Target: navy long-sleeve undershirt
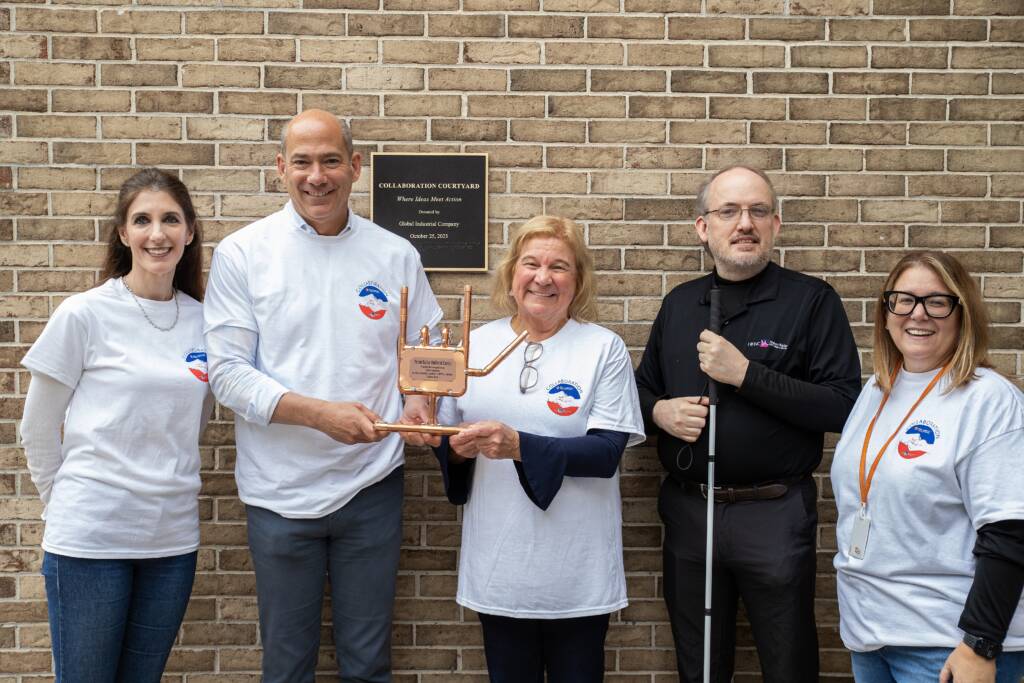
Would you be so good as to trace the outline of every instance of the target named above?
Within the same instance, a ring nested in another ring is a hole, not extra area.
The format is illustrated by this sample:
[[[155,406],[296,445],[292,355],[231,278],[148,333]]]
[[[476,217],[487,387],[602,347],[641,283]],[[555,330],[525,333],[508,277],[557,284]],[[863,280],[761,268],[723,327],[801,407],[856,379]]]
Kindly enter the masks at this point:
[[[533,503],[545,511],[549,507],[559,490],[565,476],[611,478],[616,472],[629,435],[618,431],[591,428],[584,437],[555,437],[537,435],[519,431],[521,461],[516,461],[515,465],[523,490]],[[449,445],[445,436],[440,447],[434,450],[441,467],[447,498],[454,504],[464,504],[468,499],[475,458],[457,464],[448,461]]]

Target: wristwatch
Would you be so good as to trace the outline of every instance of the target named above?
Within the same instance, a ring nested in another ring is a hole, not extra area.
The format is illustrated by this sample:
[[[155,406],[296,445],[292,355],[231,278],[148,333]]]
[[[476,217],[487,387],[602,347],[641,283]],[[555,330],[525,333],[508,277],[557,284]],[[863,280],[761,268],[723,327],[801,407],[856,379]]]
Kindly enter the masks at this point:
[[[969,633],[965,633],[962,641],[978,655],[988,660],[992,660],[999,656],[1002,651],[1002,644],[985,638],[973,635]]]

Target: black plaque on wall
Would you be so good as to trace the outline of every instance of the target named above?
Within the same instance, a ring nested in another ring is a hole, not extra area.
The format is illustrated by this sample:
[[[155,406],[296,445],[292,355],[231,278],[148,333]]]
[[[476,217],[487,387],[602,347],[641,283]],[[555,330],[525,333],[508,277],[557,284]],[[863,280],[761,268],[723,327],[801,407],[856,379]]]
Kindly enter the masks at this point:
[[[487,271],[487,227],[488,217],[487,194],[488,159],[484,153],[448,154],[422,153],[372,153],[371,158],[371,217],[374,222],[407,239],[419,250],[425,270]]]

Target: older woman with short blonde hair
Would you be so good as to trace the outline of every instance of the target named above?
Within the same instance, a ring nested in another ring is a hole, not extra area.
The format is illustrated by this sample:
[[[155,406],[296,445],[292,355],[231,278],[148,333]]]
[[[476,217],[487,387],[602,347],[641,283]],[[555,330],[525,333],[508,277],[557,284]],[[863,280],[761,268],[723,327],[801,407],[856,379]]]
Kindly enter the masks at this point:
[[[585,242],[582,230],[573,220],[557,216],[541,215],[532,219],[519,228],[497,267],[491,297],[492,301],[498,310],[508,315],[516,315],[518,308],[511,289],[517,261],[525,243],[538,238],[552,238],[560,240],[572,253],[576,263],[575,293],[568,310],[568,317],[581,322],[591,322],[597,320],[597,313],[593,258]]]
[[[529,334],[519,363],[509,358],[492,373],[471,383],[465,395],[446,404],[447,421],[465,423],[465,430],[445,441],[438,450],[449,500],[465,506],[457,601],[480,615],[490,680],[513,683],[548,680],[553,683],[602,681],[604,663],[603,644],[611,613],[627,605],[622,551],[618,464],[625,447],[645,439],[630,357],[620,337],[591,321],[596,317],[593,264],[581,227],[567,218],[539,215],[519,228],[497,270],[492,300],[507,316],[472,331],[471,364],[485,362],[524,330]]]

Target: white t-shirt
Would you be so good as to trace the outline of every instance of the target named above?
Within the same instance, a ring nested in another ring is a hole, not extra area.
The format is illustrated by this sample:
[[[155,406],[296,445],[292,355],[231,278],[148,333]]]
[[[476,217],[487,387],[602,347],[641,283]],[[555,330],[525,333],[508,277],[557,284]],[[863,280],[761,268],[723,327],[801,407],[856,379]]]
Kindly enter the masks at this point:
[[[627,606],[621,535],[621,511],[618,474],[609,479],[567,476],[547,511],[536,506],[523,491],[513,461],[488,459],[477,457],[470,494],[464,513],[457,602],[478,612],[522,618],[570,618],[608,613]],[[496,419],[518,430],[545,436],[568,437],[582,436],[592,428],[629,433],[628,446],[644,441],[643,425],[630,357],[621,339],[605,327],[570,320],[557,334],[542,342],[543,353],[534,365],[540,373],[537,385],[523,395],[519,390],[524,344],[487,376],[469,379],[466,395],[445,402],[444,418],[454,423]],[[507,317],[472,331],[470,367],[483,367],[516,336]]]
[[[377,443],[345,445],[312,428],[269,423],[280,397],[288,391],[327,401],[359,401],[390,423],[400,419],[403,404],[397,388],[397,348],[401,287],[409,286],[408,341],[417,341],[421,325],[434,326],[443,316],[422,269],[419,255],[406,240],[350,212],[350,225],[337,236],[321,236],[306,225],[289,203],[283,209],[223,239],[214,253],[204,309],[210,351],[213,389],[219,400],[235,412],[237,456],[235,473],[241,500],[291,518],[319,518],[339,509],[364,488],[382,480],[403,462],[403,441],[394,433]],[[259,335],[254,358],[221,358],[215,335],[230,334],[235,328]]]
[[[42,547],[49,552],[81,558],[145,558],[178,555],[196,550],[199,543],[197,496],[200,488],[198,439],[208,389],[201,303],[178,291],[179,319],[171,331],[161,332],[149,324],[119,278],[65,300],[21,362],[34,373],[42,373],[74,389],[65,419],[61,462],[46,510],[46,522]],[[174,320],[175,303],[139,299],[153,320],[164,327]]]
[[[880,461],[869,492],[867,510],[872,520],[863,560],[849,554],[854,519],[860,508],[858,466],[864,437],[883,395],[872,378],[862,391],[845,426],[834,456],[831,474],[838,509],[836,565],[842,640],[851,651],[869,651],[888,646],[954,647],[963,638],[957,624],[974,578],[976,529],[999,520],[1024,519],[1024,394],[993,370],[978,369],[978,378],[944,396],[947,379],[943,378],[905,422]],[[937,372],[899,374],[891,396],[875,426],[867,452],[866,473],[879,450]],[[1008,650],[1024,650],[1024,609],[1018,605],[1003,646]]]

